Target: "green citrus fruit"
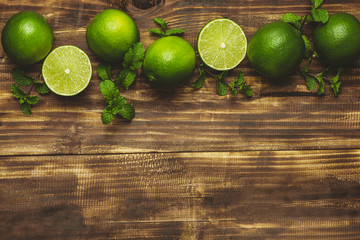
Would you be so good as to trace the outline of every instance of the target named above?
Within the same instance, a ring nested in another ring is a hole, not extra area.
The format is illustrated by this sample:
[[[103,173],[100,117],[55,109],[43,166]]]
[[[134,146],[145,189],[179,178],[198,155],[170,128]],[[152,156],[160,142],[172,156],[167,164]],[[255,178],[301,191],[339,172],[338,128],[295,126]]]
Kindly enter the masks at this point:
[[[22,11],[12,16],[7,22],[2,32],[1,42],[4,50],[8,57],[18,64],[24,65],[33,64],[43,59],[48,54],[52,47],[53,41],[53,31],[45,18],[41,15],[32,11]]]
[[[176,36],[167,36],[159,39],[155,41],[147,48],[143,64],[143,70],[151,82],[160,87],[165,88],[173,88],[184,82],[188,78],[191,76],[196,65],[196,55],[192,46],[185,40]]]
[[[199,34],[197,42],[197,48],[200,56],[203,62],[208,66],[216,70],[221,71],[229,70],[234,68],[245,58],[247,45],[247,40],[245,35],[243,31],[240,26],[233,21],[229,19],[222,18],[220,19],[216,19],[209,22],[202,28]]]
[[[274,22],[265,25],[256,31],[249,43],[248,50],[248,57],[251,64],[258,73],[264,77],[275,78],[284,77],[291,73],[297,68],[304,57],[305,51],[305,45],[300,32],[290,25],[290,24],[282,22]]]
[[[91,79],[92,73],[92,68],[90,60],[87,54],[83,51],[77,47],[69,45],[64,45],[56,48],[48,55],[44,61],[42,68],[42,72],[44,80],[50,90],[59,95],[64,96],[72,96],[77,94],[83,91],[88,85]]]
[[[330,16],[328,22],[324,24],[319,24],[315,29],[313,37],[314,49],[318,55],[321,60],[330,65],[343,65],[348,64],[353,61],[357,59],[360,55],[360,24],[358,20],[352,15],[345,13],[339,13]]]
[[[120,63],[128,49],[135,43],[138,42],[140,37],[138,28],[132,18],[124,12],[116,9],[107,9],[95,16],[95,17],[87,28],[86,35],[86,39],[89,47],[101,60],[113,63]]]

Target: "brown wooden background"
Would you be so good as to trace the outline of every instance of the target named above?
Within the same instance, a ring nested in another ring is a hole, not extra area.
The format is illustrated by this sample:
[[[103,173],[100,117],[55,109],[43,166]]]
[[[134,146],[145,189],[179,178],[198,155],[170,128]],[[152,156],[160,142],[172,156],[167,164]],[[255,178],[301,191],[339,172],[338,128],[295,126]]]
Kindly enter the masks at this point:
[[[0,48],[0,235],[2,239],[249,239],[360,239],[360,114],[360,60],[345,69],[342,79],[344,89],[340,97],[334,98],[328,85],[322,98],[307,90],[303,80],[297,73],[276,82],[258,76],[251,67],[247,59],[230,73],[229,81],[233,80],[240,69],[244,70],[247,80],[253,87],[255,97],[248,99],[242,95],[221,97],[216,94],[215,81],[209,77],[203,88],[197,91],[190,86],[196,75],[184,86],[174,91],[160,91],[150,85],[141,75],[129,90],[121,93],[136,107],[136,117],[131,123],[118,119],[108,125],[102,125],[100,116],[105,104],[99,89],[99,80],[95,72],[89,87],[81,95],[65,98],[52,94],[41,98],[30,117],[24,115],[9,90],[12,82],[10,72],[14,65]],[[146,47],[157,38],[148,34],[147,29],[155,27],[152,18],[161,17],[170,22],[170,26],[186,29],[185,39],[195,46],[197,35],[203,25],[210,20],[219,17],[228,17],[240,24],[250,40],[255,31],[263,24],[277,20],[288,11],[304,16],[310,9],[310,0],[160,0],[156,6],[144,10],[147,0],[126,4],[125,9],[140,27],[141,40]],[[125,1],[113,0],[0,0],[0,26],[1,30],[9,17],[20,10],[33,10],[45,15],[53,29],[55,36],[54,47],[66,44],[76,45],[88,53],[95,69],[99,62],[88,48],[85,38],[86,27],[95,15],[105,9],[123,7]],[[328,0],[322,7],[330,12],[348,12],[360,19],[360,0]],[[41,64],[37,64],[28,71],[34,75],[41,70]],[[315,60],[313,70],[321,70],[321,64]]]

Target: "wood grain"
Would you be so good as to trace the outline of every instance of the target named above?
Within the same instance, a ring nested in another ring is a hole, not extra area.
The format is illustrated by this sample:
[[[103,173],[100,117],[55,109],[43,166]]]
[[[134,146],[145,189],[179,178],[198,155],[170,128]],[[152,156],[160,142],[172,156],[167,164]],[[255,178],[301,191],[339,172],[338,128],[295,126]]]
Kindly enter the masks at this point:
[[[1,235],[6,239],[21,238],[34,239],[55,238],[148,239],[330,239],[358,239],[360,232],[360,150],[349,151],[267,151],[200,153],[179,153],[73,156],[0,157],[0,197]]]
[[[251,67],[247,58],[229,74],[228,82],[234,80],[239,70],[243,70],[254,91],[254,97],[249,99],[241,95],[233,97],[229,94],[223,97],[217,96],[214,78],[208,78],[202,90],[194,90],[190,84],[197,76],[196,70],[185,86],[175,90],[161,90],[151,86],[142,74],[129,90],[120,92],[136,107],[136,116],[132,122],[117,119],[109,125],[103,125],[100,118],[105,102],[99,88],[100,81],[94,69],[92,81],[86,91],[69,99],[52,94],[42,97],[30,116],[25,116],[10,92],[11,77],[10,72],[15,66],[0,48],[0,236],[4,239],[160,239],[240,240],[297,239],[356,240],[360,235],[360,106],[359,60],[345,69],[342,77],[343,91],[339,98],[334,98],[328,85],[322,98],[307,90],[303,80],[297,72],[285,79],[270,80],[260,77]],[[186,29],[184,38],[195,47],[198,33],[204,24],[215,18],[228,17],[241,25],[249,40],[258,28],[266,23],[278,20],[287,11],[303,16],[310,10],[310,1],[306,0],[159,0],[155,1],[97,0],[2,0],[0,4],[0,30],[9,17],[20,10],[34,10],[45,16],[54,30],[55,38],[54,47],[66,44],[76,45],[88,54],[95,70],[99,62],[87,46],[85,38],[86,27],[96,14],[107,8],[121,8],[132,16],[139,27],[142,42],[147,47],[157,38],[146,31],[155,27],[153,17],[161,17],[170,22],[169,26]],[[323,7],[331,13],[348,12],[360,19],[360,0],[327,0]],[[41,70],[40,62],[26,70],[35,77]],[[316,59],[312,68],[316,72],[324,67]],[[309,26],[305,31],[310,38],[314,26]]]

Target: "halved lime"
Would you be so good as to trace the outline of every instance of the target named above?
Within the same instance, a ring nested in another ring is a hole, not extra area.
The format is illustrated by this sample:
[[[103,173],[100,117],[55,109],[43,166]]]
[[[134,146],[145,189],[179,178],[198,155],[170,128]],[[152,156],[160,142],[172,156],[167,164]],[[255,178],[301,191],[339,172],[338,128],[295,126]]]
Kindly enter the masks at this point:
[[[45,82],[50,89],[55,93],[62,96],[72,96],[77,94],[83,91],[88,85],[91,79],[92,75],[92,68],[90,60],[88,56],[84,51],[77,47],[69,45],[65,45],[56,48],[48,55],[44,61],[42,68],[42,74]]]
[[[202,61],[208,66],[216,70],[221,71],[230,70],[236,67],[245,57],[247,49],[247,40],[245,34],[240,26],[232,20],[224,18],[218,18],[220,19],[215,19],[207,23],[200,31],[197,42],[197,48]]]

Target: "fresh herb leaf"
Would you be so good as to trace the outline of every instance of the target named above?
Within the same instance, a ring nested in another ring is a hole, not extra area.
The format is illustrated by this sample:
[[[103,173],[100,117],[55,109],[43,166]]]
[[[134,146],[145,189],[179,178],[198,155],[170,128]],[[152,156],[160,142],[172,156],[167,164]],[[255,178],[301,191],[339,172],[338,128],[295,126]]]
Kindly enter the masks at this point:
[[[46,84],[45,83],[35,82],[34,85],[36,89],[39,94],[47,94],[51,91],[50,90]]]
[[[127,104],[125,98],[119,95],[119,91],[115,85],[111,80],[105,80],[100,83],[100,89],[106,100],[107,104],[107,105],[103,111],[101,118],[103,123],[107,124],[113,121],[115,115],[119,115],[126,119],[131,120],[132,120],[135,115],[135,110],[132,104]]]
[[[206,79],[206,73],[203,69],[199,68],[198,67],[199,72],[199,76],[192,84],[192,85],[195,89],[199,89],[202,88]]]
[[[228,71],[223,71],[221,74],[217,75],[216,79],[217,83],[217,91],[218,95],[222,96],[226,95],[228,90],[228,85],[222,80],[228,75]]]
[[[334,95],[337,97],[338,97],[342,90],[342,84],[340,80],[340,74],[342,73],[342,69],[343,68],[339,67],[336,75],[330,79],[330,85],[333,90]]]
[[[133,106],[133,104],[124,104],[122,107],[117,113],[118,114],[124,118],[128,120],[132,120],[134,118],[135,114],[135,110]]]
[[[144,59],[144,55],[145,50],[144,46],[141,42],[137,42],[131,47],[125,55],[124,57],[123,66],[124,69],[128,68],[131,70],[136,70],[141,67],[142,63]]]
[[[122,86],[127,90],[128,90],[130,85],[133,83],[136,78],[137,73],[128,69],[125,69],[121,71],[116,80],[116,84]]]
[[[177,28],[172,28],[174,29],[166,30],[165,36],[179,35],[185,33],[185,30]]]
[[[314,21],[316,22],[320,22],[325,23],[327,22],[329,18],[328,11],[327,11],[323,9],[317,9],[313,7],[311,11],[312,16]]]
[[[110,80],[112,79],[111,74],[111,65],[107,63],[100,62],[97,68],[97,73],[100,79],[104,81],[106,80]]]
[[[109,102],[119,95],[119,91],[115,85],[111,80],[105,80],[100,83],[100,90],[103,95],[105,98],[107,102]]]
[[[28,96],[23,99],[29,104],[32,105],[34,105],[39,101],[39,97],[37,96]]]
[[[30,76],[29,76],[22,70],[18,68],[13,68],[11,72],[12,77],[15,82],[22,86],[27,86],[31,85],[34,81],[34,78]]]
[[[301,25],[302,19],[301,17],[292,13],[288,13],[284,14],[281,18],[281,21],[284,22],[292,24],[293,26],[299,30],[301,29]]]
[[[247,97],[252,97],[253,95],[253,91],[249,85],[244,85],[242,89],[243,93],[244,92]]]
[[[308,38],[304,35],[302,35],[303,40],[305,45],[305,55],[306,57],[310,57],[312,55],[313,51],[311,43]]]
[[[15,84],[11,84],[10,89],[13,94],[14,97],[18,99],[20,99],[26,97],[27,95],[19,86]]]
[[[307,74],[303,75],[305,76],[306,84],[308,89],[311,91],[315,89],[317,84],[317,79],[314,77]]]
[[[312,4],[312,5],[314,8],[318,8],[322,5],[324,0],[311,0]]]
[[[15,84],[11,84],[11,92],[12,92],[14,97],[18,99],[19,99],[20,107],[20,108],[24,114],[29,115],[31,114],[31,105],[35,105],[39,100],[39,97],[37,96],[31,96],[23,91],[24,90],[21,90],[19,86]]]
[[[244,93],[247,97],[251,97],[253,96],[253,92],[250,86],[248,85],[246,85],[246,81],[244,79],[244,72],[242,71],[240,71],[236,79],[236,80],[229,84],[230,89],[231,87],[232,95],[235,96],[238,92],[238,90]]]
[[[101,119],[104,124],[108,124],[108,123],[112,122],[115,116],[112,112],[110,107],[105,107],[102,113],[101,118]]]
[[[21,104],[20,102],[20,108],[24,114],[29,115],[31,115],[32,111],[31,110],[31,106],[30,104],[26,102],[22,102]]]
[[[138,68],[140,68],[143,62],[145,54],[144,55],[145,50],[144,45],[140,42],[138,42],[133,45],[128,51],[125,55],[123,64],[123,68],[122,70],[117,77],[115,81],[117,86],[122,86],[127,90],[129,87],[134,81],[136,77]]]
[[[154,18],[154,21],[164,30],[167,28],[168,22],[166,22],[161,18]]]
[[[322,95],[324,93],[324,89],[325,85],[324,81],[322,77],[317,76],[315,77],[317,80],[319,85],[317,93],[318,95]]]
[[[148,31],[153,34],[158,35],[161,37],[164,37],[165,35],[165,33],[160,29],[149,29]]]

